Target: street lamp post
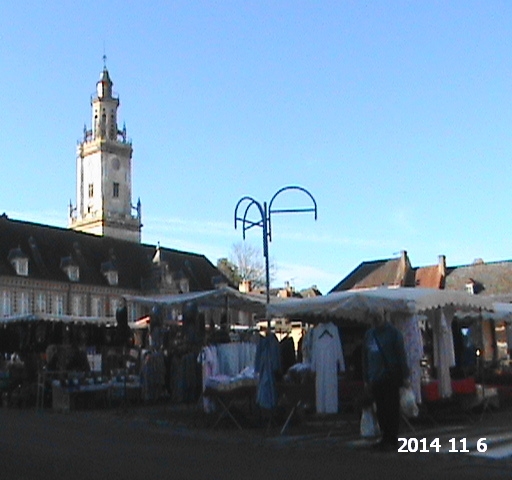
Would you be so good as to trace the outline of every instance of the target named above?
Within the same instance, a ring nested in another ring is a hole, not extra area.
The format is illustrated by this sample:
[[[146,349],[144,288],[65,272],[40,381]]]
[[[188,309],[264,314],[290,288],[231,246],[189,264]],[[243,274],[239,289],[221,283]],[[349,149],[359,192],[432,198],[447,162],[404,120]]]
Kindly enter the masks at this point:
[[[263,253],[265,261],[266,302],[268,306],[270,302],[270,284],[269,261],[269,252],[268,243],[272,241],[272,234],[271,221],[272,213],[300,213],[313,212],[315,220],[317,219],[317,205],[315,200],[309,191],[302,187],[298,186],[287,186],[280,189],[274,194],[269,203],[263,202],[263,205],[252,197],[248,196],[242,197],[238,202],[235,208],[234,217],[234,225],[236,230],[239,221],[242,225],[243,238],[245,241],[246,231],[254,227],[261,227],[263,238]],[[313,206],[303,208],[273,209],[273,203],[274,201],[282,192],[294,190],[304,193],[312,202]],[[254,220],[250,220],[247,215],[254,205],[257,209],[260,215]],[[239,215],[239,209],[244,202],[246,206],[243,214]],[[268,326],[269,332],[271,321],[268,317]]]

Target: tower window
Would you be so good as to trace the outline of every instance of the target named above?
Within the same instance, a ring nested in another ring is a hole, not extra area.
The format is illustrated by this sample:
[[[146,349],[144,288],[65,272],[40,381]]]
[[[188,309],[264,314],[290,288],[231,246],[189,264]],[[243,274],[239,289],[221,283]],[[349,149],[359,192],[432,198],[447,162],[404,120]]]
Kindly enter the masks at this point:
[[[91,182],[88,186],[88,192],[89,198],[92,198],[93,196],[94,191],[93,186],[93,185]]]
[[[119,184],[118,182],[114,182],[113,185],[113,196],[114,198],[118,198],[119,196]]]

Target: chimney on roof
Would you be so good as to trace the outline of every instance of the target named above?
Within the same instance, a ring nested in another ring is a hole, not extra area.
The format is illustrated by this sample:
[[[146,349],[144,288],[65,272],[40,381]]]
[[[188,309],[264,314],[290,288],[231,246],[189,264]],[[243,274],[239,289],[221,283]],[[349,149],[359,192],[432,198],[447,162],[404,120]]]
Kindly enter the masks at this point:
[[[400,252],[400,259],[399,268],[396,274],[394,285],[404,287],[402,286],[407,286],[408,280],[407,282],[409,271],[410,273],[411,267],[410,262],[408,258],[406,249]]]
[[[438,258],[438,263],[439,283],[439,287],[440,289],[444,289],[445,285],[446,273],[446,256],[444,255],[439,255]]]
[[[250,293],[252,290],[252,282],[249,280],[242,280],[239,284],[239,291],[242,293]]]
[[[439,255],[438,258],[438,265],[439,271],[443,276],[446,272],[446,256],[444,255]]]

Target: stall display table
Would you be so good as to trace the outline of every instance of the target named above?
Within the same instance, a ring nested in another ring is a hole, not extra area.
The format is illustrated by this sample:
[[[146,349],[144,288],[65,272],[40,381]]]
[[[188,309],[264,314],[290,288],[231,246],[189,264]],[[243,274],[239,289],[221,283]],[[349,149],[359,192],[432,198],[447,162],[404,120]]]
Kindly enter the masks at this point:
[[[55,379],[51,381],[52,401],[52,407],[54,411],[67,412],[74,410],[81,407],[92,407],[90,406],[106,407],[111,406],[115,403],[132,402],[139,402],[141,398],[141,388],[139,376],[129,376],[122,378],[107,379],[100,377],[87,377],[83,376],[69,376],[65,380]]]
[[[475,410],[481,410],[483,416],[483,413],[493,408],[498,408],[499,404],[498,388],[476,384],[475,378],[469,377],[470,378],[452,380],[452,395],[448,398],[441,398],[439,391],[439,386],[437,380],[422,384],[422,399],[425,406],[427,415],[433,419],[443,414],[448,415],[448,418],[463,415],[472,420]]]
[[[62,412],[66,413],[76,409],[79,404],[102,404],[106,406],[108,403],[108,395],[110,386],[106,384],[76,386],[64,387],[56,383],[52,384],[52,407],[54,411]]]
[[[75,372],[59,371],[48,370],[44,369],[38,372],[38,377],[37,386],[36,405],[37,409],[43,409],[45,405],[45,401],[50,395],[53,399],[53,385],[56,380],[62,378],[66,378],[70,375],[79,375]]]
[[[108,399],[110,405],[115,402],[139,403],[142,398],[142,388],[139,378],[131,377],[125,381],[121,380],[117,380],[109,382],[109,395]]]
[[[482,409],[482,415],[487,411],[499,408],[499,399],[498,390],[496,387],[486,386],[477,383],[476,388],[476,394],[469,397],[463,405],[463,408],[467,410]]]
[[[292,383],[279,383],[277,387],[279,398],[279,404],[285,406],[286,410],[286,419],[281,429],[280,433],[282,436],[296,412],[302,407],[307,408],[314,408],[315,404],[315,383],[309,383],[296,384]]]
[[[451,381],[453,395],[475,395],[477,390],[474,376],[463,379],[455,379]],[[439,391],[439,380],[433,380],[421,385],[422,400],[426,402],[433,402],[441,400],[441,397]]]
[[[219,411],[218,417],[212,426],[214,429],[224,417],[229,417],[239,430],[244,430],[233,414],[233,410],[235,406],[238,408],[242,405],[250,409],[256,395],[257,384],[247,384],[245,385],[233,385],[232,387],[218,388],[214,388],[210,386],[206,387],[203,393],[204,396],[213,400],[217,406]]]

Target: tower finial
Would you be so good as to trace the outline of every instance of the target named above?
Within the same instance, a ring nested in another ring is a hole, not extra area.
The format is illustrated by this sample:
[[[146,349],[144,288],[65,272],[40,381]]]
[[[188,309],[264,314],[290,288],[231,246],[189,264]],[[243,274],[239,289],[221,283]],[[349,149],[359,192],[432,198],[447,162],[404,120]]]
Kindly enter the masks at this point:
[[[106,69],[106,63],[107,57],[105,53],[104,53],[102,57],[104,66],[104,69]]]

